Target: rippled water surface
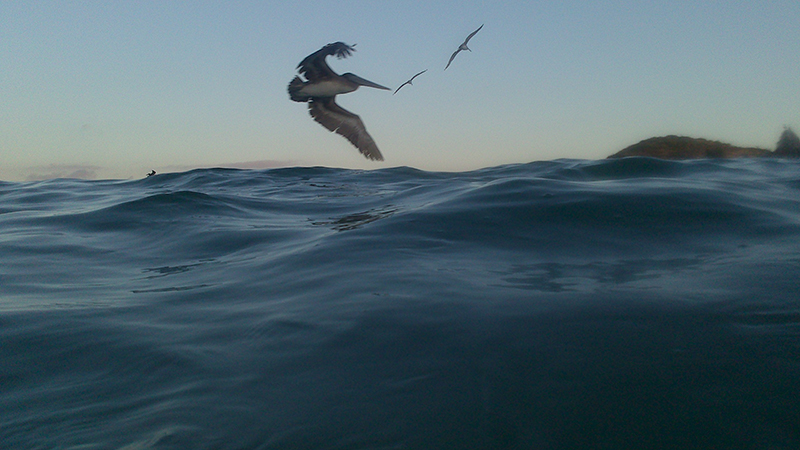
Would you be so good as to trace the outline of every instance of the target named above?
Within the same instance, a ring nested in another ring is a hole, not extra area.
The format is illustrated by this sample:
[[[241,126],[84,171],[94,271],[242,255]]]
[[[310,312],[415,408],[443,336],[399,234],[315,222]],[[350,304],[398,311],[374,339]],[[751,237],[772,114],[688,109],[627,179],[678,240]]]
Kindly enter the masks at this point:
[[[161,175],[130,181],[57,180],[0,185],[0,448],[28,449],[572,449],[576,448],[797,449],[800,441],[800,162],[775,160],[669,162],[645,158],[598,161],[564,160],[498,167],[463,173],[435,173],[402,168],[362,171],[316,168],[252,171],[213,169]]]

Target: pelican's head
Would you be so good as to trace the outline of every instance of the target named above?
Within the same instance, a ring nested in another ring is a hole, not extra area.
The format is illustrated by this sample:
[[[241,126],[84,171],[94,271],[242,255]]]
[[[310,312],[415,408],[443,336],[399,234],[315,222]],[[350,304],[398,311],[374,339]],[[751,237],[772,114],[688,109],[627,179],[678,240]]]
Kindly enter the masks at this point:
[[[342,77],[360,86],[372,87],[374,88],[386,90],[392,90],[386,87],[370,81],[362,78],[354,74],[350,73],[344,73]]]

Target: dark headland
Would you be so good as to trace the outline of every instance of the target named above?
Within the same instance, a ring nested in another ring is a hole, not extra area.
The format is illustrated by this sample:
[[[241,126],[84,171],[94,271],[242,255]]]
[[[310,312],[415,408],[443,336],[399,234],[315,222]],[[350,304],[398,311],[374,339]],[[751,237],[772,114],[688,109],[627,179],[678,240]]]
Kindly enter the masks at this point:
[[[634,156],[644,156],[665,159],[693,159],[716,158],[767,157],[800,157],[800,140],[797,136],[789,127],[785,127],[784,131],[780,137],[774,151],[762,148],[750,147],[740,147],[725,143],[706,139],[672,135],[661,137],[655,137],[643,140],[607,157],[609,158],[618,158]]]

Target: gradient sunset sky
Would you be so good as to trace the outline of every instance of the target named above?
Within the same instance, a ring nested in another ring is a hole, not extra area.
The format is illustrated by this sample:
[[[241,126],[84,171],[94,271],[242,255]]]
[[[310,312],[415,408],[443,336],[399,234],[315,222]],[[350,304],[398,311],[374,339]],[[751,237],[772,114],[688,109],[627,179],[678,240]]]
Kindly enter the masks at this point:
[[[736,145],[773,148],[785,124],[800,129],[800,1],[526,1],[494,2],[464,0],[458,1],[307,1],[303,2],[255,1],[72,1],[0,2],[0,180],[12,181],[67,177],[95,179],[142,178],[151,168],[162,174],[202,167],[261,168],[283,166],[322,166],[356,168],[410,166],[426,170],[461,171],[496,165],[562,158],[598,159],[648,137],[675,134],[719,140]],[[327,60],[338,73],[351,72],[394,89],[420,70],[429,70],[397,93],[366,88],[336,98],[340,105],[360,115],[387,160],[380,163],[366,160],[345,140],[312,121],[304,104],[289,101],[286,89],[300,60],[329,42],[357,43],[357,52],[345,60]],[[445,73],[448,58],[467,35],[483,23],[483,28],[469,43],[473,51],[460,53]]]

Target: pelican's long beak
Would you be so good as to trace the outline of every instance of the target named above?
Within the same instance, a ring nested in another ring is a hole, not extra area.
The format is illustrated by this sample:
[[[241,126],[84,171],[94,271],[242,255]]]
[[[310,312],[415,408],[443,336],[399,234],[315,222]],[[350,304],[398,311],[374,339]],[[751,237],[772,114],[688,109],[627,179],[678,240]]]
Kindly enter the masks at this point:
[[[349,74],[349,78],[353,81],[357,83],[362,86],[370,87],[379,89],[388,90],[392,90],[386,87],[370,81],[353,74]]]

